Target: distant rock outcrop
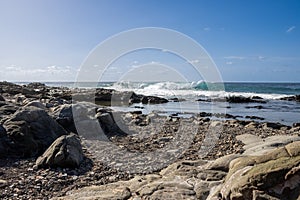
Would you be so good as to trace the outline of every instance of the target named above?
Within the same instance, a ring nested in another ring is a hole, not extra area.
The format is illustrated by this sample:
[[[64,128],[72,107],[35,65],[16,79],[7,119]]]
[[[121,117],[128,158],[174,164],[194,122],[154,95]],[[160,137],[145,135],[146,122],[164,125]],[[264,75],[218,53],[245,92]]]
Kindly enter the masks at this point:
[[[295,96],[291,96],[280,98],[280,100],[294,101],[299,102],[300,102],[300,95],[293,95]]]

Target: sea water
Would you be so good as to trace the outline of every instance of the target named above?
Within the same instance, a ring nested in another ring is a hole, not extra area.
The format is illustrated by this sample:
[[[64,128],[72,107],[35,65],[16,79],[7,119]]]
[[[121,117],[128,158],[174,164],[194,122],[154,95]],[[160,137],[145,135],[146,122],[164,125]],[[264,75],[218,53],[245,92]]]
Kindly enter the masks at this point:
[[[280,98],[300,94],[300,83],[246,83],[236,82],[214,83],[209,83],[202,81],[196,82],[156,82],[152,83],[134,82],[104,82],[96,83],[52,82],[44,83],[50,86],[69,87],[82,87],[86,88],[95,87],[100,87],[124,91],[133,91],[138,94],[158,96],[168,99],[176,98],[183,101],[176,102],[172,101],[164,104],[149,104],[147,105],[135,104],[128,106],[114,106],[113,109],[122,111],[139,110],[146,114],[152,112],[157,112],[163,115],[178,114],[179,116],[188,117],[200,112],[217,113],[227,113],[232,115],[241,116],[237,118],[247,120],[246,116],[255,116],[265,119],[260,121],[278,122],[287,125],[291,125],[296,122],[300,122],[300,102],[286,101],[280,100]],[[267,103],[229,103],[213,100],[223,98],[230,96],[257,97],[261,97]],[[211,102],[201,101],[196,101],[200,99],[211,99]]]

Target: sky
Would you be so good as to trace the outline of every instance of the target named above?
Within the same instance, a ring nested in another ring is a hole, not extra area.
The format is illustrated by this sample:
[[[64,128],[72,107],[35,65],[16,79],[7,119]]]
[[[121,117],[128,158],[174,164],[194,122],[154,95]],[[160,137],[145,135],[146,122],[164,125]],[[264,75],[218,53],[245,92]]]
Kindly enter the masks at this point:
[[[0,0],[0,80],[13,81],[75,81],[81,66],[94,48],[109,37],[127,30],[145,27],[158,27],[175,30],[193,39],[205,49],[214,61],[224,81],[269,82],[300,82],[300,0],[227,0],[186,0],[89,0]],[[162,52],[145,50],[140,53],[133,53],[122,57],[113,64],[107,74],[107,79],[114,79],[114,75],[127,68],[139,66],[148,66],[156,62],[162,66],[167,65],[186,72],[187,76],[194,73],[186,69],[186,63]]]

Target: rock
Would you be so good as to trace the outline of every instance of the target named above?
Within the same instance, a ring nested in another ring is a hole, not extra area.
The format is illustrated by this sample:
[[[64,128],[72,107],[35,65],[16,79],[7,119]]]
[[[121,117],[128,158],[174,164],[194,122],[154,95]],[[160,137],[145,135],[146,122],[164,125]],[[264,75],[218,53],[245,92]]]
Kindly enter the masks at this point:
[[[167,103],[168,101],[169,100],[160,97],[152,96],[144,96],[141,100],[142,103],[145,104],[156,104]]]
[[[31,82],[33,83],[29,83],[27,86],[28,88],[37,89],[43,89],[47,86],[43,83],[37,82]]]
[[[252,96],[251,99],[264,99],[262,97],[258,96]]]
[[[96,111],[98,108],[96,104],[85,102],[80,102],[82,103],[70,104],[65,104],[54,108],[53,111],[52,115],[55,120],[65,129],[69,132],[77,133],[77,128],[76,130],[75,122],[83,121],[85,120],[96,119]]]
[[[7,137],[6,133],[7,133],[5,128],[1,125],[0,126],[0,158],[2,157],[9,156],[8,149],[8,145],[10,142],[8,138]]]
[[[6,130],[0,123],[0,137],[6,136]]]
[[[102,105],[111,105],[112,102],[115,105],[126,105],[136,103],[150,104],[154,104],[167,103],[168,101],[167,99],[159,97],[153,96],[148,96],[140,95],[130,91],[121,91],[123,92],[113,90],[111,89],[98,88],[96,91],[95,95],[90,96],[94,96],[96,103]],[[83,95],[86,96],[88,95]]]
[[[4,97],[1,95],[0,96],[0,101],[5,101]]]
[[[3,188],[8,184],[6,180],[4,180],[0,179],[0,188]]]
[[[15,113],[15,112],[20,108],[16,106],[11,104],[6,104],[8,105],[4,105],[0,107],[0,116],[3,115],[10,115]]]
[[[258,124],[257,122],[252,122],[254,121],[250,122],[249,124],[245,125],[245,128],[249,129],[253,129],[257,128]]]
[[[210,170],[220,170],[226,172],[228,172],[229,168],[229,165],[231,161],[237,158],[241,157],[241,155],[237,154],[229,154],[231,155],[226,155],[217,159],[216,160],[209,163],[206,168]]]
[[[77,131],[74,122],[72,109],[72,105],[66,104],[67,105],[62,105],[55,108],[52,114],[54,119],[66,130],[69,132],[77,133]]]
[[[27,107],[31,106],[39,108],[45,110],[46,108],[46,106],[42,103],[39,101],[33,101],[29,103],[24,106]]]
[[[201,112],[197,115],[200,117],[211,117],[212,115],[212,113],[202,112]]]
[[[170,98],[169,101],[176,102],[181,102],[186,101],[186,100],[182,98],[176,98],[178,97],[174,98]]]
[[[111,101],[113,92],[115,91],[111,89],[109,89],[97,88],[96,91],[95,96],[95,100],[96,102],[107,101]]]
[[[263,98],[259,98],[255,96],[253,97],[236,96],[227,96],[229,97],[221,98],[216,98],[212,99],[208,98],[202,98],[197,100],[197,101],[212,102],[221,102],[238,103],[265,103],[267,102],[261,99]]]
[[[300,180],[299,172],[300,156],[300,141],[297,141],[263,155],[257,156],[249,156],[237,158],[231,162],[229,172],[226,177],[224,184],[220,191],[221,194],[224,199],[254,199],[254,196],[265,194],[265,196],[288,199],[292,196],[299,196]]]
[[[39,157],[36,161],[36,165],[39,167],[52,167],[75,168],[79,166],[82,161],[84,157],[82,150],[82,149],[78,136],[74,134],[70,134],[72,135],[62,136],[55,140],[49,148],[45,151],[43,155]]]
[[[10,150],[15,156],[20,157],[28,157],[40,155],[42,153],[52,144],[52,142],[60,136],[66,134],[66,131],[54,120],[43,110],[32,106],[30,107],[26,107],[18,111],[8,120],[3,124],[7,131],[7,138],[12,142],[7,146],[10,146]]]
[[[128,199],[130,196],[130,199],[196,199],[206,199],[212,188],[222,183],[222,179],[225,177],[226,173],[221,171],[211,170],[205,170],[203,167],[208,161],[198,160],[196,161],[179,161],[162,170],[159,174],[150,174],[142,176],[135,176],[134,178],[127,181],[120,181],[104,185],[86,187],[68,192],[66,196],[57,198],[55,199]]]
[[[7,103],[3,101],[0,101],[0,107],[7,105]]]
[[[11,83],[4,81],[5,82],[0,82],[1,93],[6,93],[11,95],[15,95],[22,92],[21,91],[22,86],[12,83]]]
[[[260,105],[256,106],[246,106],[245,108],[249,109],[251,108],[262,109],[266,108]]]
[[[263,127],[266,128],[279,129],[283,127],[285,127],[285,125],[279,123],[267,122],[265,123],[264,123]]]
[[[101,125],[101,126],[105,133],[113,133],[116,125],[115,124],[115,123],[110,113],[104,113],[97,115],[97,119],[98,119]]]
[[[264,118],[256,116],[245,116],[245,118],[250,119],[263,120],[264,120]]]
[[[264,155],[264,154],[276,149],[279,147],[284,146],[294,141],[299,141],[300,137],[296,134],[290,135],[280,135],[270,136],[266,138],[263,139],[255,135],[249,134],[241,134],[243,135],[239,135],[235,138],[241,141],[245,144],[243,148],[245,149],[243,155],[250,155],[252,156],[257,155]]]
[[[300,123],[293,123],[293,127],[300,127]]]
[[[293,95],[295,96],[291,96],[280,98],[280,100],[293,101],[300,102],[300,95]]]
[[[228,96],[230,97],[226,97],[226,101],[230,103],[254,103],[252,102],[261,103],[266,103],[266,101],[255,99],[249,97],[239,96]]]

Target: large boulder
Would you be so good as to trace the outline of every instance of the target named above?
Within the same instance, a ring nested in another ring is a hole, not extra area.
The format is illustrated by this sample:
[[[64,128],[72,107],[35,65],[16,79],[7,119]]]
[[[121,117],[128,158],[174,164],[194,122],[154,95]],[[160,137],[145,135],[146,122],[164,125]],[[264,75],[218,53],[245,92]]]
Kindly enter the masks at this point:
[[[262,195],[280,199],[295,199],[299,197],[300,185],[300,141],[297,141],[272,151],[264,155],[256,156],[249,156],[237,158],[231,162],[229,172],[226,177],[225,182],[221,190],[221,194],[224,199],[258,199],[262,198]]]
[[[96,119],[96,114],[98,107],[97,105],[92,103],[86,102],[79,102],[81,103],[71,104],[65,104],[54,108],[52,114],[53,118],[63,127],[69,132],[77,133],[77,129],[76,128],[75,123],[87,120],[92,120]]]
[[[45,151],[43,155],[39,157],[36,161],[36,165],[39,167],[63,167],[74,168],[79,166],[82,161],[84,157],[80,141],[78,136],[74,134],[71,134],[71,135],[64,136],[66,135],[60,137],[54,141],[50,147]]]
[[[72,105],[70,104],[66,104],[54,108],[52,115],[55,120],[66,130],[69,132],[77,133],[76,128],[74,122],[72,109]]]
[[[8,136],[4,137],[10,141],[8,145],[10,148],[12,154],[19,157],[25,157],[36,156],[42,154],[52,143],[56,139],[62,135],[67,134],[65,130],[43,110],[35,107],[25,107],[13,114],[11,118],[4,122],[4,126],[7,131],[7,135]]]

